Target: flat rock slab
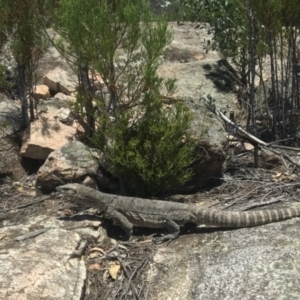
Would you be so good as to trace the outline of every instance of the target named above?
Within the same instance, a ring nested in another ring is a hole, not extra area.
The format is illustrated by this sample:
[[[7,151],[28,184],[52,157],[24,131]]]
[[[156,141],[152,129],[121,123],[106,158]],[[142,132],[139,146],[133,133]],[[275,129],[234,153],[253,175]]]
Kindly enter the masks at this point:
[[[162,247],[156,255],[155,260],[164,266],[164,271],[155,268],[156,275],[152,275],[152,288],[149,299],[171,300],[180,299],[214,300],[218,299],[227,300],[279,299],[284,300],[300,299],[300,239],[299,235],[300,219],[295,219],[253,228],[205,233],[186,236],[182,236],[168,246]]]
[[[87,273],[84,260],[74,254],[82,242],[81,233],[86,237],[96,239],[101,235],[98,231],[87,228],[90,227],[89,222],[82,222],[72,223],[75,228],[71,230],[67,230],[64,222],[52,217],[44,216],[38,216],[29,219],[26,224],[20,225],[16,225],[0,228],[0,299],[11,300],[37,300],[41,299],[54,300],[78,300],[82,299]],[[25,240],[16,241],[16,238],[37,231],[37,227],[46,229],[46,231],[39,235]]]
[[[200,27],[192,23],[186,23],[179,27],[176,22],[170,22],[169,27],[173,32],[173,40],[167,49],[164,55],[164,60],[158,70],[159,75],[165,78],[177,78],[175,96],[181,98],[190,97],[197,100],[210,94],[212,98],[216,100],[215,105],[224,112],[235,111],[239,110],[234,83],[234,71],[230,65],[225,64],[218,52],[212,50],[206,51],[207,43],[213,39],[213,34],[209,33],[210,25],[203,23]]]

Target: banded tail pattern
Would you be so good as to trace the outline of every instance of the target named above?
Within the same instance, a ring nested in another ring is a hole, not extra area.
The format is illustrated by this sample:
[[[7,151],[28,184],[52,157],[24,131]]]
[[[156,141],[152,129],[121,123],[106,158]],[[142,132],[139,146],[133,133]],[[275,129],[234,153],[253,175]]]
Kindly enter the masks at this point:
[[[224,227],[240,228],[245,227],[252,227],[261,225],[280,221],[290,219],[296,217],[300,217],[300,207],[290,207],[292,208],[271,209],[251,211],[242,212],[234,211],[207,210],[199,210],[197,214],[197,223],[200,224],[210,225]]]

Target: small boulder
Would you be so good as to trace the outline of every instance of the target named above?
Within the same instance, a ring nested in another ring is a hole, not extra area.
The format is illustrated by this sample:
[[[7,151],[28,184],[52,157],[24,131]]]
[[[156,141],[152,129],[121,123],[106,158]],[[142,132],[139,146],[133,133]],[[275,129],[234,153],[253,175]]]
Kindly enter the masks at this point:
[[[97,72],[93,72],[89,71],[89,78],[93,83],[94,88],[97,90],[99,90],[103,88],[104,86],[105,88],[105,83],[101,75]]]
[[[228,148],[228,143],[227,134],[221,120],[205,106],[203,102],[197,102],[197,100],[189,97],[185,97],[184,102],[191,110],[194,116],[191,125],[190,132],[191,136],[197,143],[196,149],[198,157],[192,165],[194,174],[191,180],[184,185],[178,192],[181,193],[187,193],[198,190],[200,188],[211,182],[212,178],[219,178],[221,177],[223,165],[226,159]]]
[[[248,143],[244,142],[246,143],[243,143],[244,147],[246,151],[251,151],[255,148],[254,147],[252,144]]]
[[[59,92],[60,93],[56,93],[54,97],[54,99],[65,101],[71,102],[75,102],[76,98],[74,95],[67,95],[63,93]]]
[[[15,102],[8,99],[5,95],[1,94],[0,95],[0,129],[2,130],[2,134],[4,129],[6,135],[7,134],[13,134],[21,130],[24,125],[23,122],[22,116],[21,109]]]
[[[260,151],[259,156],[259,166],[262,168],[269,169],[278,168],[278,166],[282,166],[282,161],[279,155],[277,155],[269,150],[265,149],[264,149]]]
[[[57,115],[56,115],[58,120],[62,123],[68,125],[72,125],[74,120],[74,116],[72,112],[69,108],[62,108],[58,110]]]
[[[50,97],[49,87],[46,85],[37,85],[34,89],[33,94],[33,98],[37,100],[42,99],[46,99]]]
[[[58,186],[69,182],[83,183],[94,187],[98,185],[102,189],[110,191],[115,191],[117,188],[117,182],[111,178],[105,176],[99,169],[100,162],[103,158],[101,152],[89,148],[81,142],[75,141],[63,146],[50,154],[43,166],[38,170],[36,181],[36,186],[46,191],[53,191]]]
[[[33,122],[29,124],[23,135],[23,144],[21,150],[21,155],[25,157],[36,159],[46,160],[48,156],[51,152],[76,139],[76,129],[70,126],[64,124],[59,121],[57,117],[57,113],[61,107],[57,107],[49,105],[47,106],[42,106],[38,109],[39,113],[39,118]]]
[[[67,95],[69,95],[75,91],[78,84],[78,82],[77,77],[73,74],[71,74],[64,70],[59,67],[57,67],[53,70],[48,72],[43,78],[43,84],[48,86],[51,91],[56,92],[56,93],[61,92]]]

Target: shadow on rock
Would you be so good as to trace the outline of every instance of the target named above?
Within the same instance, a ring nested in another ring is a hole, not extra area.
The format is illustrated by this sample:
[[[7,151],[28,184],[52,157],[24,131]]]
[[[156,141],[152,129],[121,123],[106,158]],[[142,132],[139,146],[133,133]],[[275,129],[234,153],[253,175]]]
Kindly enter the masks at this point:
[[[235,91],[235,85],[237,82],[236,78],[239,78],[239,76],[229,63],[225,60],[220,60],[215,64],[206,64],[202,67],[206,72],[205,76],[212,81],[219,92],[231,93]]]

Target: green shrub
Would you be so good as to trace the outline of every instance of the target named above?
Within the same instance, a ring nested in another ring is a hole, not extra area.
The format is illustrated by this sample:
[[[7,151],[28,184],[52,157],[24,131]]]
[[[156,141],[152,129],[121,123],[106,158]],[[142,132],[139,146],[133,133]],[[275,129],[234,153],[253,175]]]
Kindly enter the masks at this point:
[[[109,171],[117,177],[122,178],[127,192],[131,194],[142,196],[159,195],[170,193],[175,189],[187,182],[192,177],[192,170],[190,167],[194,159],[194,155],[195,143],[186,137],[192,117],[192,115],[188,108],[178,101],[172,105],[164,105],[159,97],[153,101],[151,98],[152,105],[147,105],[142,113],[133,120],[133,113],[125,112],[119,114],[117,123],[108,125],[106,130],[99,129],[93,139],[96,145],[104,144],[103,150],[105,155],[108,160]],[[106,144],[103,132],[105,131],[107,140]]]
[[[161,93],[165,91],[169,94],[173,94],[175,87],[175,79],[165,80],[157,75],[157,71],[162,59],[166,46],[172,41],[172,32],[164,15],[156,16],[151,13],[148,1],[142,0],[118,0],[114,1],[84,0],[62,0],[58,9],[56,29],[59,33],[68,43],[65,50],[73,59],[75,67],[82,82],[76,104],[79,115],[85,119],[88,125],[88,137],[95,147],[103,151],[107,162],[107,169],[120,180],[121,191],[142,196],[147,196],[170,192],[175,188],[184,183],[191,177],[192,172],[189,167],[193,161],[193,143],[183,141],[189,127],[192,116],[188,108],[180,103],[176,103],[168,107],[163,103]],[[103,82],[102,86],[96,95],[88,82],[88,70],[93,70],[101,75]]]

